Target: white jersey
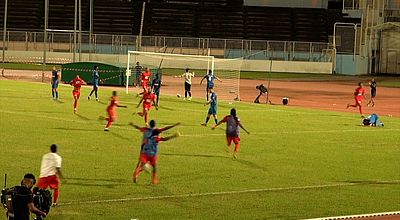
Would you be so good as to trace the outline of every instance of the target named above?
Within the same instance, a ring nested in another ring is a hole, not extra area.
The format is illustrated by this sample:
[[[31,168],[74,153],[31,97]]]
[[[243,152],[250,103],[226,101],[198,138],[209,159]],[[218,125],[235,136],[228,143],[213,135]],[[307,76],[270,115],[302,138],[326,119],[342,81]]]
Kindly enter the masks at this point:
[[[62,158],[56,153],[46,153],[42,158],[40,174],[40,178],[45,177],[56,175],[57,171],[56,168],[61,168]]]
[[[190,72],[186,72],[184,73],[179,77],[183,77],[185,78],[185,82],[189,84],[191,84],[191,78],[194,77],[194,73]]]

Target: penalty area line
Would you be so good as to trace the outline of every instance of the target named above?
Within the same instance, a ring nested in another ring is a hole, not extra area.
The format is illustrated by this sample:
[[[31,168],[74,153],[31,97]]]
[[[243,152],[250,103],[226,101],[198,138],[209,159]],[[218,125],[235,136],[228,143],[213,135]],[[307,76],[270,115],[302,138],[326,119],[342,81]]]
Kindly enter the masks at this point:
[[[303,219],[306,220],[332,220],[351,219],[358,219],[363,218],[382,217],[388,217],[393,216],[400,215],[400,211],[395,211],[393,212],[387,212],[377,213],[365,214],[353,215],[343,216],[325,217],[321,218]]]
[[[263,189],[253,189],[233,191],[212,192],[200,193],[194,193],[175,195],[151,196],[146,197],[126,198],[114,199],[98,200],[78,201],[74,201],[58,204],[63,206],[79,204],[97,204],[101,203],[124,202],[130,201],[151,200],[169,199],[184,198],[191,198],[195,197],[214,196],[224,195],[241,194],[249,193],[266,192],[272,192],[287,191],[298,190],[319,189],[330,188],[341,187],[361,185],[365,183],[339,183],[337,184],[315,185],[292,187],[265,188]]]

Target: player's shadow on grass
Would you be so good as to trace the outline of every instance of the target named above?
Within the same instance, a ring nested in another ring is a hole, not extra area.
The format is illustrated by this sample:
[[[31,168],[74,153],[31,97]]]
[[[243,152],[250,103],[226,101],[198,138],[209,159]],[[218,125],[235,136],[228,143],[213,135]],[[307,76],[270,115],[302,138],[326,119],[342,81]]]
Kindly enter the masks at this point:
[[[107,103],[99,100],[100,101],[96,101],[99,103],[105,105],[107,105]]]
[[[89,121],[90,119],[84,116],[79,114],[80,113],[75,113],[75,115],[84,120],[85,120]]]
[[[266,168],[258,165],[257,164],[250,161],[243,160],[239,158],[240,159],[235,160],[238,162],[251,168],[254,169],[254,168],[257,169],[264,171],[269,171]]]
[[[130,183],[131,181],[127,181],[127,179],[122,179],[108,178],[110,179],[102,178],[90,178],[74,177],[69,177],[68,176],[67,181],[73,180],[89,182],[94,181],[94,182],[98,181],[99,182],[108,182],[121,183],[125,182],[128,183],[128,182]]]
[[[120,139],[128,141],[132,141],[132,139],[125,137],[117,133],[113,132],[108,132],[109,134],[114,136]]]
[[[199,154],[181,154],[165,153],[161,153],[161,155],[168,156],[185,157],[195,157],[212,158],[230,158],[227,156],[215,155]]]
[[[122,185],[130,184],[132,182],[127,180],[129,179],[111,179],[113,178],[108,179],[104,179],[98,178],[100,179],[94,178],[73,178],[70,177],[65,180],[67,181],[62,184],[68,185],[87,186],[103,187],[108,188],[113,188],[118,187]]]
[[[58,99],[56,99],[55,102],[63,104],[64,103],[66,103]]]
[[[93,132],[93,131],[95,132],[100,131],[99,129],[95,130],[97,129],[91,129],[75,128],[66,128],[61,127],[57,128],[53,128],[53,129],[60,130],[77,131],[86,131],[90,132],[88,131]]]

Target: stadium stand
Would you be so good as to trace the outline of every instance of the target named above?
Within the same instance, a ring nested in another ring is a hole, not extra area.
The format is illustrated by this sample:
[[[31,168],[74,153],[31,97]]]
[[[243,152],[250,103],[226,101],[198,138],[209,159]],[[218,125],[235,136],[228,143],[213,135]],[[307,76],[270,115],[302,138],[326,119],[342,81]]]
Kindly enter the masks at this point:
[[[143,35],[148,36],[195,37],[241,39],[316,42],[328,42],[328,35],[332,34],[334,22],[360,22],[351,18],[345,18],[340,9],[325,9],[243,6],[243,0],[153,0],[146,4]],[[95,0],[94,5],[93,30],[95,34],[104,34],[139,35],[143,0],[132,1],[126,0]],[[44,1],[28,0],[14,0],[9,2],[8,29],[24,31],[43,29],[44,7]],[[51,0],[49,7],[49,28],[53,29],[72,30],[74,21],[74,1]],[[89,31],[89,0],[82,0],[82,31]],[[0,4],[0,8],[4,8],[4,4]]]

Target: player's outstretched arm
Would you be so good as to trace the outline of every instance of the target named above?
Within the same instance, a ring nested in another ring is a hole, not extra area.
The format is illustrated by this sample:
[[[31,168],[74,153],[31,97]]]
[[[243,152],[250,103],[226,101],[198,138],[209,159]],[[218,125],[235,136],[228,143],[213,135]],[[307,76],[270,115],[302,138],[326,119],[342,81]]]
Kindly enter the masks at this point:
[[[135,124],[131,122],[128,124],[135,128],[139,130],[141,129],[141,127],[137,125],[135,125]]]
[[[143,101],[144,98],[142,97],[136,108],[138,108]]]
[[[216,76],[214,77],[220,82],[222,82],[222,80]]]
[[[207,76],[205,76],[201,79],[200,84],[201,86],[203,81]]]
[[[181,124],[179,121],[178,123],[176,123],[170,126],[166,126],[166,127],[160,129],[161,131],[165,131],[177,126]]]
[[[250,132],[245,129],[242,125],[243,124],[239,123],[240,128],[241,128],[248,134],[250,134]]]
[[[173,135],[165,137],[160,138],[160,141],[167,141],[171,139],[176,138],[180,136],[180,133],[178,132]]]
[[[211,127],[212,131],[213,130],[217,127],[223,123],[225,123],[225,121],[224,120],[220,120],[217,124]]]

